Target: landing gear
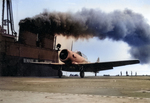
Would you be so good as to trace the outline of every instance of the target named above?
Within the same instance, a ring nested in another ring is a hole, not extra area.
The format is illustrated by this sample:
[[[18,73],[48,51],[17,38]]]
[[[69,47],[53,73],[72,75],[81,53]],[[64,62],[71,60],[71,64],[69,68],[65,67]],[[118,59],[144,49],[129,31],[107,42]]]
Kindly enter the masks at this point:
[[[84,78],[84,71],[80,71],[80,77],[83,78]]]
[[[84,78],[84,70],[82,65],[80,68],[79,66],[80,73],[80,77],[83,78]]]
[[[95,78],[97,75],[98,71],[93,72],[95,73]]]
[[[62,74],[62,70],[58,70],[58,74],[59,78],[61,78],[63,73]]]
[[[96,78],[97,74],[95,71],[95,76]]]

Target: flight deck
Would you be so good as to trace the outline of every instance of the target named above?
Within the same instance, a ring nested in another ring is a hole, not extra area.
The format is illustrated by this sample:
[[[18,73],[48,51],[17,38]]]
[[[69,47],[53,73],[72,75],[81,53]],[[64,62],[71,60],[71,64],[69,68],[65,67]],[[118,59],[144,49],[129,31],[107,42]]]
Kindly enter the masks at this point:
[[[149,76],[131,76],[133,77],[128,76],[128,77],[124,76],[116,77],[117,76],[111,77],[86,77],[81,79],[80,77],[68,77],[58,78],[52,77],[48,78],[28,77],[1,77],[0,80],[0,102],[3,103],[12,103],[13,101],[16,103],[21,103],[19,102],[26,103],[42,103],[40,102],[48,103],[60,103],[58,102],[64,103],[68,102],[73,103],[77,102],[88,103],[95,103],[99,102],[103,103],[107,102],[112,103],[128,102],[133,103],[146,103],[150,102],[150,81]]]

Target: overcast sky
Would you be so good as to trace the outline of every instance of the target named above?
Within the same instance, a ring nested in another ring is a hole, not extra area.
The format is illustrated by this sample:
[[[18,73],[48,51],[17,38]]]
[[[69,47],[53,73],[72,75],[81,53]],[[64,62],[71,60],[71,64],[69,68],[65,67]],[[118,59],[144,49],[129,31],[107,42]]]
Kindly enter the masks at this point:
[[[150,0],[12,0],[14,16],[15,28],[18,33],[19,28],[18,24],[20,20],[25,18],[28,17],[32,17],[38,14],[43,12],[45,8],[49,11],[67,12],[71,12],[74,13],[82,10],[82,8],[94,9],[98,9],[102,11],[107,13],[112,12],[115,10],[119,10],[122,11],[126,9],[130,9],[134,12],[142,14],[148,23],[150,24],[150,12],[149,14],[150,8]],[[100,40],[97,38],[91,38],[87,40],[84,40],[81,39],[74,41],[73,48],[74,52],[75,50],[79,50],[82,52],[87,56],[89,61],[94,62],[96,61],[99,56],[101,62],[109,61],[113,61],[124,60],[132,59],[130,53],[129,55],[129,51],[130,47],[125,42],[121,41],[114,41],[110,39]],[[132,70],[134,75],[136,71],[137,73],[138,74],[143,75],[149,74],[150,76],[150,65],[148,64],[140,65],[142,64],[135,64],[137,65],[132,65],[114,68],[113,70],[101,71],[98,75],[108,74],[113,75],[121,74],[120,73],[121,70],[125,76],[126,71],[128,71],[130,75]],[[69,48],[71,45],[72,39],[69,39],[67,42],[62,40],[58,37],[58,41],[57,42],[63,43],[62,47],[70,49]],[[0,4],[2,4],[2,0],[0,0]],[[0,15],[1,13],[2,15],[2,10],[0,10]],[[2,5],[0,5],[0,9],[2,8]],[[0,24],[1,22],[1,16],[0,18]],[[64,73],[68,75],[70,73]]]

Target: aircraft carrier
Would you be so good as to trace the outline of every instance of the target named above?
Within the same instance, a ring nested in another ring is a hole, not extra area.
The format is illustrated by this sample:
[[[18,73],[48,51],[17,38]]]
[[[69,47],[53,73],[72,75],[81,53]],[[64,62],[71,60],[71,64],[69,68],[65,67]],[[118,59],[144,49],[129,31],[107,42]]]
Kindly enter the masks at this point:
[[[45,35],[41,37],[42,34],[38,32],[32,32],[26,28],[31,25],[18,25],[20,26],[18,38],[14,30],[12,14],[12,6],[10,2],[12,0],[3,0],[2,17],[2,24],[0,27],[0,103],[69,103],[113,103],[150,103],[150,80],[148,76],[121,76],[113,77],[109,76],[105,77],[86,77],[81,79],[80,77],[70,77],[56,78],[51,76],[57,76],[57,71],[48,66],[42,65],[31,64],[31,62],[43,61],[52,62],[58,62],[58,52],[55,48],[56,43],[56,39],[55,35],[43,34]],[[7,2],[7,12],[9,13],[4,14],[5,4]],[[8,15],[6,19],[4,19],[4,15]],[[13,75],[15,77],[9,77]],[[10,27],[11,29],[9,33]]]

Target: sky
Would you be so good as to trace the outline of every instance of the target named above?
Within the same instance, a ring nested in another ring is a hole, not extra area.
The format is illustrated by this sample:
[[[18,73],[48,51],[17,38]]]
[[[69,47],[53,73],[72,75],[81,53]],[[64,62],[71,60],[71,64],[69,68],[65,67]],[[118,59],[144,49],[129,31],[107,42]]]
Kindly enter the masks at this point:
[[[18,24],[20,20],[25,18],[28,17],[32,17],[38,14],[43,12],[45,9],[49,11],[66,12],[70,12],[74,13],[83,9],[81,8],[94,9],[98,9],[103,11],[104,12],[109,13],[115,11],[113,10],[118,10],[122,11],[126,9],[130,9],[134,12],[142,14],[146,20],[149,25],[150,23],[150,12],[149,14],[150,8],[150,1],[148,0],[12,0],[15,30],[19,33],[19,26]],[[65,39],[65,38],[61,36],[62,37],[57,37],[57,42],[62,44],[62,49],[65,48],[70,49],[72,41],[74,41],[73,44],[73,51],[74,51],[78,50],[82,52],[87,56],[89,61],[93,62],[97,62],[96,61],[98,57],[100,58],[100,62],[113,61],[125,60],[129,60],[133,59],[129,53],[130,47],[128,44],[122,41],[114,41],[110,39],[100,40],[96,37],[88,39],[88,40],[84,39],[72,40],[74,39],[70,38]],[[131,70],[133,75],[134,75],[136,71],[138,75],[150,75],[150,64],[137,64],[135,65],[123,66],[119,67],[115,67],[115,68],[111,70],[101,71],[97,74],[100,75],[107,74],[114,75],[118,75],[122,71],[123,75],[125,75],[127,70],[129,74],[131,74]],[[0,14],[2,14],[2,5],[0,5]],[[86,75],[94,75],[94,73],[86,73]],[[69,75],[71,73],[65,72],[64,73],[65,75]],[[2,0],[0,0],[0,4],[2,4]],[[0,24],[1,22],[1,16],[0,18]]]

